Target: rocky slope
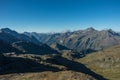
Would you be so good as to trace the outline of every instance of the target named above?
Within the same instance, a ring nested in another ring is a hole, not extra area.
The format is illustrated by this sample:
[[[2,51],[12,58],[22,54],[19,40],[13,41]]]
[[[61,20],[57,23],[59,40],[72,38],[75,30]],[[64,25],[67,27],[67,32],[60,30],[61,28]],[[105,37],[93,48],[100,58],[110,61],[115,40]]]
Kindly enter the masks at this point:
[[[88,53],[90,52],[94,52],[94,51],[103,49],[109,47],[116,45],[120,43],[120,34],[111,30],[112,29],[99,31],[92,28],[89,28],[85,30],[81,30],[70,32],[60,33],[46,34],[34,33],[36,32],[32,33],[26,33],[29,37],[29,35],[33,35],[35,37],[40,41],[44,43],[46,43],[50,45],[56,43],[58,43],[70,49],[72,49],[78,52]]]

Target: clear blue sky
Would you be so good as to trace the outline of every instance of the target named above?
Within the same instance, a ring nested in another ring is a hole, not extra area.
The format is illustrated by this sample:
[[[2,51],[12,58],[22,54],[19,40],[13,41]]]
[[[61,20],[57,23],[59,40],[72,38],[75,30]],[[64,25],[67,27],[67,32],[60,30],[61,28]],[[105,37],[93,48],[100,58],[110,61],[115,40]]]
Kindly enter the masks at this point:
[[[120,31],[120,0],[0,0],[0,28],[7,27],[16,30],[20,32],[26,31],[47,32],[58,32],[67,30],[71,30],[84,29],[88,27],[93,27],[98,30],[111,28],[112,29],[118,31]]]

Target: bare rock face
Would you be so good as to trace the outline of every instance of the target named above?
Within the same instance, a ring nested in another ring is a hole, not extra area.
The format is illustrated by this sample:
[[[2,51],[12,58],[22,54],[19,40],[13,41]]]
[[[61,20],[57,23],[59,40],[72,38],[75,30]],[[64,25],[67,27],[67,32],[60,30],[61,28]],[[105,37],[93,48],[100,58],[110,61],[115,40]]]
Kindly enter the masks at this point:
[[[100,31],[96,30],[93,28],[89,28],[85,30],[81,30],[70,32],[61,33],[47,34],[33,33],[29,33],[26,35],[30,36],[28,35],[33,35],[35,37],[40,41],[44,43],[46,43],[50,45],[56,43],[58,43],[70,49],[72,49],[78,52],[82,52],[87,53],[93,52],[97,50],[99,50],[109,47],[116,45],[120,43],[120,34],[111,30],[112,29],[106,30],[104,30]]]

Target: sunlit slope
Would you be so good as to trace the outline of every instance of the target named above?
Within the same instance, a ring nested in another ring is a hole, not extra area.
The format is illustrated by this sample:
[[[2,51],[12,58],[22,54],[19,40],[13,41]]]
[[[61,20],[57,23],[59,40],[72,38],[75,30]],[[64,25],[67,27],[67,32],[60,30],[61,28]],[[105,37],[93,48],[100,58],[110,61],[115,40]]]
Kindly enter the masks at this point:
[[[97,52],[90,54],[85,57],[78,60],[80,62],[84,64],[89,68],[96,72],[97,73],[98,73],[108,79],[113,80],[120,80],[120,45],[116,46],[109,48],[108,49]]]

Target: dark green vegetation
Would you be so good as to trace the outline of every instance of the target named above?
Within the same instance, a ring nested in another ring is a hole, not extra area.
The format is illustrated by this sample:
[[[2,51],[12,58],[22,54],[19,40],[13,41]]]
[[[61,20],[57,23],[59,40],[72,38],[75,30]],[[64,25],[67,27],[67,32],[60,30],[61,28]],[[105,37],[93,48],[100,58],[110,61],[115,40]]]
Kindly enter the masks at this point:
[[[119,75],[120,73],[119,68],[120,70],[120,56],[119,54],[120,50],[120,46],[118,45],[120,42],[120,34],[115,32],[111,30],[106,30],[98,31],[92,28],[89,28],[85,30],[82,30],[71,32],[60,33],[48,34],[30,33],[26,32],[22,34],[16,32],[7,28],[5,28],[0,30],[0,79],[11,80],[55,80],[53,79],[62,80],[104,80],[108,79],[113,80],[118,80],[120,79]],[[119,46],[114,46],[117,45]],[[95,53],[90,53],[93,52]]]

